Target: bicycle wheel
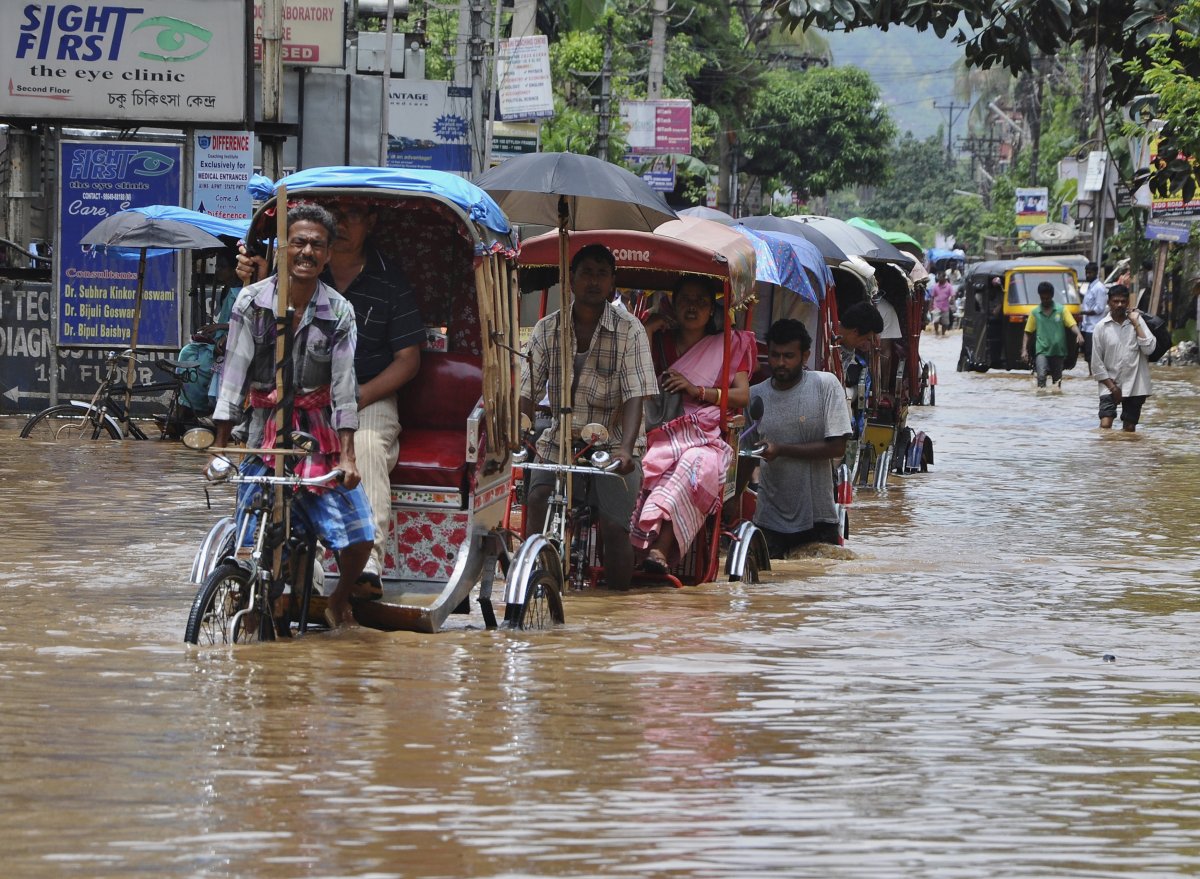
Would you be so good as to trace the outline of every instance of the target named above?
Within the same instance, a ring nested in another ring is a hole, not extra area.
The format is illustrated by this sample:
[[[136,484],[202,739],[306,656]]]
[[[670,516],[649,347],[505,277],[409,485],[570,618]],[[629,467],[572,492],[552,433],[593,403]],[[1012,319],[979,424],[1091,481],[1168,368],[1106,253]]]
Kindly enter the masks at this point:
[[[31,417],[22,428],[20,437],[49,442],[78,442],[104,439],[121,440],[121,432],[108,418],[85,406],[77,406],[70,404],[62,404],[45,409]]]
[[[562,600],[563,586],[560,561],[549,546],[544,546],[539,553],[534,566],[528,577],[524,600],[514,616],[513,623],[515,628],[529,630],[545,630],[564,623],[565,618]]]
[[[238,613],[248,607],[253,599],[253,584],[247,571],[235,562],[225,562],[218,566],[203,583],[194,599],[185,630],[185,643],[210,645],[234,643],[250,643],[271,638],[274,624],[268,618],[264,620],[261,614],[252,611],[241,616],[231,634],[230,623]]]

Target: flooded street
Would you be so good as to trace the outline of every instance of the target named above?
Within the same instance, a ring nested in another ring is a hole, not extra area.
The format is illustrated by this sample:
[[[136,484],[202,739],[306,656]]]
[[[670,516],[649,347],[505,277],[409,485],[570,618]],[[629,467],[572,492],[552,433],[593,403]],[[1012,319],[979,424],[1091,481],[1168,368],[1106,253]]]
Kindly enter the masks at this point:
[[[12,877],[225,876],[517,877],[522,876],[735,877],[1168,877],[1200,874],[1200,678],[1196,671],[1200,432],[1200,371],[1161,368],[1138,435],[1096,430],[1096,386],[1077,369],[1061,395],[1036,396],[1028,374],[955,374],[959,336],[926,342],[940,373],[936,408],[913,408],[909,421],[935,439],[935,471],[892,482],[885,498],[862,492],[851,513],[854,559],[783,562],[760,585],[718,584],[677,592],[568,596],[566,628],[548,634],[484,632],[476,610],[469,626],[433,636],[361,631],[230,650],[185,648],[181,637],[194,589],[186,583],[194,549],[226,504],[206,510],[198,458],[177,444],[40,445],[17,439],[18,418],[0,425],[0,589],[0,815],[7,834],[4,874]]]

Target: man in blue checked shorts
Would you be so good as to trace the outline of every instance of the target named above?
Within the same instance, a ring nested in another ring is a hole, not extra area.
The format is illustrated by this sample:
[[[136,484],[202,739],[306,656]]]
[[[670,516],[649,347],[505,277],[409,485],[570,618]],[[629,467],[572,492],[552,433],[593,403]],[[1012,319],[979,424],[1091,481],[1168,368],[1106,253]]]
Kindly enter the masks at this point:
[[[340,581],[328,599],[327,619],[332,627],[354,625],[349,599],[370,555],[375,534],[370,504],[362,487],[355,454],[354,436],[358,423],[358,386],[353,368],[357,331],[353,306],[321,279],[337,229],[333,216],[323,207],[307,204],[290,209],[288,214],[289,304],[294,308],[292,376],[295,398],[292,428],[304,430],[316,437],[320,449],[296,467],[298,474],[310,478],[337,468],[345,473],[341,486],[325,491],[304,493],[296,499],[322,543],[339,554]],[[273,276],[242,289],[231,311],[222,379],[213,418],[217,425],[217,446],[226,446],[234,422],[239,420],[247,398],[251,408],[248,444],[251,448],[273,448],[276,430],[273,409],[278,400],[275,371],[277,276]],[[266,464],[253,458],[243,470],[262,472]]]

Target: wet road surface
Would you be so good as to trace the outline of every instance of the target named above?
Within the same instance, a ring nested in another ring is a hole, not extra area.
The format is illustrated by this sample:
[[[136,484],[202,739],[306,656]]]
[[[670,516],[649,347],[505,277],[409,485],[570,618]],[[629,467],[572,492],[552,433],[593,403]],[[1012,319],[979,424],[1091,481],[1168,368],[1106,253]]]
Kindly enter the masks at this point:
[[[221,509],[206,510],[194,452],[153,442],[65,448],[17,440],[18,421],[0,419],[0,590],[0,816],[6,831],[5,876],[512,877],[520,876],[871,877],[1191,876],[1200,872],[1200,687],[1194,661],[1200,602],[1196,599],[1200,376],[1188,368],[1158,369],[1142,432],[1131,437],[1097,431],[1095,384],[1076,374],[1061,395],[1036,396],[1026,374],[955,375],[958,336],[926,343],[941,372],[936,408],[912,409],[911,422],[935,438],[935,471],[893,481],[885,498],[861,492],[852,513],[854,559],[784,562],[759,585],[715,584],[685,591],[568,596],[568,626],[549,634],[483,632],[476,612],[468,626],[434,636],[353,632],[237,649],[185,649],[181,636],[193,590],[186,582],[194,549]]]

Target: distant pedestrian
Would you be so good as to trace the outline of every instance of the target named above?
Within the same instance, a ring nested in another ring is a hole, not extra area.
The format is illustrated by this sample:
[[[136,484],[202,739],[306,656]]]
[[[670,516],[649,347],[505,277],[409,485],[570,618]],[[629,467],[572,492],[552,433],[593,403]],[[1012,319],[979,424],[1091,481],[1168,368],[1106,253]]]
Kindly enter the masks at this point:
[[[931,290],[931,321],[936,335],[940,336],[945,334],[952,324],[952,304],[954,297],[954,287],[946,278],[945,271],[937,273],[937,280]]]
[[[1082,302],[1080,327],[1084,340],[1083,353],[1090,366],[1092,347],[1092,339],[1095,328],[1108,311],[1108,288],[1098,276],[1099,266],[1094,262],[1088,262],[1085,268],[1085,278],[1086,286]]]
[[[1138,310],[1129,310],[1129,291],[1124,285],[1115,285],[1108,290],[1109,313],[1094,330],[1091,370],[1099,385],[1100,396],[1099,415],[1101,428],[1112,428],[1119,404],[1123,431],[1134,432],[1139,421],[1142,407],[1151,389],[1148,357],[1155,347],[1155,339]]]
[[[1064,362],[1067,352],[1067,330],[1073,330],[1078,344],[1082,346],[1083,338],[1073,317],[1062,304],[1055,302],[1055,292],[1052,282],[1041,282],[1038,287],[1041,305],[1032,312],[1026,322],[1023,361],[1034,362],[1038,389],[1046,389],[1048,373],[1055,386],[1060,389]]]

